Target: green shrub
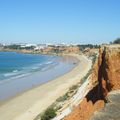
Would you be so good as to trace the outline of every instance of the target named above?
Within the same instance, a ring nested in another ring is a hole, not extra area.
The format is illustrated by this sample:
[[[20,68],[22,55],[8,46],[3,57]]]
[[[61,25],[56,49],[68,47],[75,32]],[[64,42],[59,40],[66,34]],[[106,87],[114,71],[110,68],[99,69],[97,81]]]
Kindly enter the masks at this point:
[[[69,98],[69,96],[67,92],[66,94],[65,94],[57,99],[56,101],[59,102],[63,102]]]
[[[120,44],[120,38],[117,38],[117,39],[113,41],[113,44]]]
[[[63,106],[59,105],[55,107],[56,112],[57,111],[61,109],[62,107]]]
[[[71,91],[73,91],[77,89],[78,87],[78,85],[74,85],[68,89]]]
[[[53,106],[50,106],[50,107],[45,110],[45,111],[41,116],[41,120],[49,120],[55,117],[56,115],[56,111]]]

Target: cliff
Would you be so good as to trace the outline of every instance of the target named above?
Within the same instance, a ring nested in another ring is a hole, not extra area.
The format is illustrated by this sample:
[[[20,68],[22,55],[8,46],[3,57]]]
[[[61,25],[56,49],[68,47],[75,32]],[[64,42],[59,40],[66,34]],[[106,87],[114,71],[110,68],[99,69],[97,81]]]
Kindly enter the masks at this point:
[[[92,81],[93,89],[89,91],[89,92],[83,100],[78,106],[74,108],[73,112],[69,114],[69,115],[64,118],[64,120],[86,120],[90,118],[95,111],[99,110],[99,109],[104,107],[105,103],[108,102],[108,92],[113,91],[111,90],[116,90],[120,89],[120,45],[109,45],[105,46],[101,46],[101,47],[99,50],[99,54],[97,59],[96,60],[95,64],[93,65],[92,74],[92,78],[91,76]]]

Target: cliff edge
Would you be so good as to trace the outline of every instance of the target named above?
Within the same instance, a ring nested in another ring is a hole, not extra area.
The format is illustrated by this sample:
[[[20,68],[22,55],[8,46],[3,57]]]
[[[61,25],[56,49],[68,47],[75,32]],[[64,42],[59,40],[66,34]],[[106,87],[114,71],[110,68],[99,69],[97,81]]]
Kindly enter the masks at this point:
[[[104,118],[102,117],[100,118],[94,117],[94,113],[102,108],[105,109],[106,105],[106,103],[109,104],[109,101],[111,101],[117,100],[116,99],[115,97],[120,98],[118,92],[115,93],[118,95],[114,96],[114,97],[112,100],[110,100],[111,97],[111,91],[118,90],[120,89],[120,45],[104,45],[100,47],[99,52],[98,58],[96,60],[93,66],[91,77],[92,81],[93,89],[89,91],[85,98],[83,100],[78,106],[73,109],[72,113],[71,113],[63,119],[66,120],[89,120],[87,119],[96,120],[100,120]],[[114,105],[111,109],[115,109]],[[105,113],[104,109],[103,111],[107,116],[107,112]],[[117,104],[120,109],[120,104]],[[115,115],[113,111],[113,116]],[[114,116],[113,119],[111,120],[114,120]],[[116,108],[117,110],[119,109],[117,108]],[[116,103],[118,103],[117,101]]]

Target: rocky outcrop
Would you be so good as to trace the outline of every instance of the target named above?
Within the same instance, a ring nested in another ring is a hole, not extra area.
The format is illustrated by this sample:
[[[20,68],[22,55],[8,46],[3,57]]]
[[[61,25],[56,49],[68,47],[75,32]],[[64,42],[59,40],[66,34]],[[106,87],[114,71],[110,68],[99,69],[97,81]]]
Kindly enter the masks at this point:
[[[90,119],[91,120],[120,120],[120,113],[119,115],[120,111],[120,90],[116,90],[112,91],[108,93],[108,97],[110,101],[110,102],[107,103],[105,107],[93,113]]]
[[[109,91],[114,90],[120,89],[120,45],[111,45],[107,46],[101,46],[101,48],[99,50],[99,54],[97,59],[96,60],[95,64],[93,65],[92,74],[92,79],[93,89],[89,91],[89,92],[83,100],[78,106],[74,108],[73,112],[69,114],[69,115],[64,118],[64,120],[85,120],[89,119],[92,114],[99,109],[104,107],[104,105],[107,101],[107,95]]]
[[[104,103],[104,99],[100,98],[99,96],[101,93],[99,95],[98,90],[98,85],[92,89],[83,100],[78,106],[74,108],[73,112],[64,118],[64,120],[85,120],[89,119],[93,112],[99,109],[104,107],[105,101]]]

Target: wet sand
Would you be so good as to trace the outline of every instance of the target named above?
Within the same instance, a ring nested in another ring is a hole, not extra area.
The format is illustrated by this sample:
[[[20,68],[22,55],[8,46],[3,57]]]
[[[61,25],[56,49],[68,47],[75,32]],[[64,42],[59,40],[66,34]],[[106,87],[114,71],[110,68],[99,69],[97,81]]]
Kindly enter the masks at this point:
[[[53,80],[41,85],[23,93],[19,95],[18,95],[12,99],[11,99],[5,103],[0,106],[0,120],[33,120],[38,114],[44,110],[50,105],[59,97],[65,93],[66,93],[70,86],[71,86],[78,83],[83,76],[85,76],[91,67],[91,61],[88,60],[85,56],[81,55],[71,55],[73,56],[80,60],[79,64],[77,64],[77,66],[69,72]]]

